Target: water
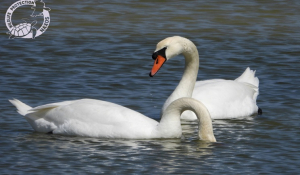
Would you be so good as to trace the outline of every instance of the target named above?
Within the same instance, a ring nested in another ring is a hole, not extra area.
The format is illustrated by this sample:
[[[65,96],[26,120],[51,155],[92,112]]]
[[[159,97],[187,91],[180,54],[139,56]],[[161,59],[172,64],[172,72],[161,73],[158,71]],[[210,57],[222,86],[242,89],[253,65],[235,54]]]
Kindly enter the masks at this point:
[[[300,2],[295,0],[285,1],[244,1],[236,2],[231,0],[217,1],[175,1],[171,2],[149,1],[82,1],[74,2],[62,0],[45,0],[46,5],[51,8],[51,22],[46,32],[35,39],[8,39],[7,30],[4,21],[4,16],[7,9],[14,1],[1,1],[1,10],[0,34],[1,38],[0,51],[0,170],[1,174],[21,174],[25,173],[36,174],[85,174],[89,173],[134,174],[196,173],[201,174],[296,174],[300,171],[299,148],[299,105],[300,94],[299,90],[300,20]],[[197,45],[200,56],[200,68],[198,79],[207,79],[218,78],[233,79],[240,75],[248,66],[255,70],[260,80],[260,93],[257,103],[263,110],[263,115],[236,120],[217,120],[213,122],[214,131],[218,142],[213,144],[197,141],[197,125],[193,123],[183,124],[183,139],[151,140],[107,140],[92,138],[70,137],[35,133],[25,120],[6,99],[17,98],[32,106],[60,101],[87,98],[101,99],[123,105],[158,120],[161,106],[177,84],[183,72],[184,64],[182,57],[170,60],[154,78],[147,76],[153,64],[151,56],[158,41],[175,34],[189,38]],[[16,19],[21,13],[12,17]]]

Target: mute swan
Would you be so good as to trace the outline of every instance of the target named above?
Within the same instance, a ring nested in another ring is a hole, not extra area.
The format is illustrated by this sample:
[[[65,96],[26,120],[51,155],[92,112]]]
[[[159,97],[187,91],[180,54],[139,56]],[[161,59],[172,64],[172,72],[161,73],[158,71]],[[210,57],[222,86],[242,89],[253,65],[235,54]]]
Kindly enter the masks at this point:
[[[144,139],[157,138],[180,138],[182,134],[180,119],[181,113],[185,110],[191,110],[195,112],[199,119],[199,128],[198,135],[199,139],[212,142],[216,142],[213,131],[210,115],[205,106],[200,102],[191,98],[180,98],[169,105],[166,109],[160,121],[160,123],[139,113],[128,108],[112,103],[104,101],[89,99],[85,99],[48,104],[32,108],[29,106],[16,99],[13,100],[9,100],[17,109],[20,114],[23,115],[33,128],[37,132],[58,134],[106,138]]]
[[[155,51],[152,56],[155,61],[149,76],[153,77],[166,61],[180,54],[183,54],[185,58],[185,69],[181,80],[176,88],[163,105],[162,114],[163,114],[169,104],[175,100],[182,97],[192,97],[202,102],[207,108],[213,120],[214,119],[223,119],[243,117],[262,112],[256,105],[256,100],[259,93],[258,89],[259,83],[259,79],[255,76],[255,72],[247,68],[241,76],[234,80],[215,79],[196,82],[199,66],[199,57],[197,47],[189,40],[179,36],[173,36],[175,37],[170,37],[163,40],[158,43]],[[182,114],[181,118],[189,120],[194,120],[198,118],[190,111],[186,111]]]

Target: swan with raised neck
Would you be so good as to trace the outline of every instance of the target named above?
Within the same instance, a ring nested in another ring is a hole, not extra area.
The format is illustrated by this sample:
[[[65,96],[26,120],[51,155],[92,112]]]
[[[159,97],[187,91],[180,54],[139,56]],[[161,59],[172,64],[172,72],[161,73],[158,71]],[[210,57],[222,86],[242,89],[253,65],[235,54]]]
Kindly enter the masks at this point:
[[[155,61],[154,65],[159,64],[158,68],[150,72],[150,76],[154,76],[161,67],[164,62],[180,54],[183,54],[185,58],[185,69],[181,80],[178,85],[163,105],[162,114],[170,104],[175,100],[181,97],[191,97],[195,84],[197,77],[199,66],[199,56],[198,51],[194,43],[187,39],[183,37],[177,36],[172,36],[174,37],[169,37],[163,40],[158,43],[153,55],[153,59],[157,59],[157,57],[160,57],[160,51],[163,50],[165,58],[165,60],[159,60]]]
[[[183,75],[178,85],[165,102],[162,109],[162,115],[170,103],[175,100],[182,97],[192,97],[202,102],[208,109],[212,118],[215,119],[222,119],[242,117],[250,116],[250,115],[261,112],[256,105],[256,100],[259,92],[258,91],[259,81],[257,77],[255,77],[255,72],[247,68],[241,76],[234,80],[215,79],[200,81],[196,81],[199,68],[199,55],[195,44],[186,38],[178,36],[172,36],[174,37],[169,37],[159,42],[152,56],[155,61],[149,76],[153,77],[166,61],[180,54],[183,54],[185,61],[185,67]],[[187,111],[182,114],[182,118],[190,120],[194,120],[198,118],[190,111]]]

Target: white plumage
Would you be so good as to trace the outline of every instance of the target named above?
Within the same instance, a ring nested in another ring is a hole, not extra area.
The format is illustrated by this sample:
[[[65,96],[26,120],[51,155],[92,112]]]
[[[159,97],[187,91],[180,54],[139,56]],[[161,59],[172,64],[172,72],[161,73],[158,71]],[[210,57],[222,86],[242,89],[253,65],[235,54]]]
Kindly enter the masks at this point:
[[[166,101],[162,109],[163,114],[170,103],[179,98],[184,97],[192,97],[202,102],[208,109],[212,118],[215,119],[225,119],[243,117],[249,116],[258,112],[258,108],[256,104],[256,100],[259,93],[259,79],[255,76],[255,72],[247,68],[241,76],[234,80],[212,79],[213,80],[196,81],[199,67],[199,55],[196,46],[189,40],[185,38],[176,36],[165,39],[158,43],[155,51],[153,55],[155,62],[150,75],[153,76],[160,69],[164,62],[160,60],[166,61],[180,54],[183,54],[185,58],[185,69],[181,80],[176,88]],[[190,111],[185,111],[181,117],[188,120],[194,120],[198,118]]]
[[[48,104],[32,108],[29,106],[16,99],[12,100],[8,100],[17,108],[19,113],[24,116],[35,131],[45,133],[52,132],[50,133],[56,134],[82,136],[104,138],[144,139],[157,138],[180,138],[182,134],[180,119],[181,113],[185,110],[193,110],[199,118],[199,139],[214,142],[216,141],[213,132],[210,116],[204,105],[198,101],[190,98],[182,98],[171,103],[162,117],[160,122],[156,121],[128,108],[112,103],[104,101],[89,99],[85,99]]]

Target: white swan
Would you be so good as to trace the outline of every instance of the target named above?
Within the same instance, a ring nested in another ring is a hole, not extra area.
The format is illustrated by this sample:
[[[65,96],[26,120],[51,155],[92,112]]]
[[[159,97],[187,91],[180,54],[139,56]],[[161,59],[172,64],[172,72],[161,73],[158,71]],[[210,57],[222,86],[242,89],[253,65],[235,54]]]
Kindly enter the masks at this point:
[[[185,110],[192,110],[199,118],[199,131],[198,133],[199,139],[212,142],[216,142],[213,132],[211,118],[205,106],[200,102],[191,98],[181,98],[171,103],[166,109],[159,123],[158,122],[141,114],[125,107],[112,103],[104,101],[89,99],[85,99],[48,104],[32,108],[29,106],[16,99],[9,101],[17,108],[19,113],[24,116],[36,132],[59,134],[105,138],[147,139],[154,138],[180,138],[182,134],[180,119],[181,113]]]
[[[202,102],[208,109],[212,119],[223,119],[243,117],[258,113],[258,108],[256,104],[256,100],[258,95],[259,78],[255,77],[255,72],[247,68],[241,76],[234,80],[215,79],[203,81],[196,81],[199,67],[199,55],[196,46],[189,40],[185,38],[176,36],[165,39],[158,43],[155,51],[152,56],[155,61],[152,69],[150,73],[151,77],[155,75],[165,62],[175,56],[183,54],[185,58],[185,69],[181,80],[176,88],[166,101],[162,109],[163,114],[169,104],[175,100],[182,97],[192,97]],[[191,120],[197,119],[195,115],[190,111],[185,111],[180,118]]]

